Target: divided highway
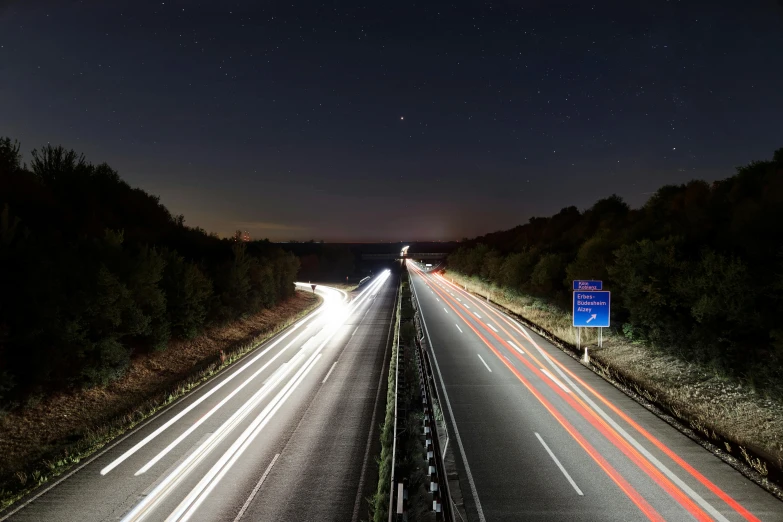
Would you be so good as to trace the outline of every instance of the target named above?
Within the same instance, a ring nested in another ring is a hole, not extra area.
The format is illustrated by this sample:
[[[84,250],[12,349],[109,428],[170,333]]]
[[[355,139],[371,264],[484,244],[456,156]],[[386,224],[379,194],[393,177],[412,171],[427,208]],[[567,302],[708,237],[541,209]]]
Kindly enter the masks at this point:
[[[783,521],[783,503],[554,346],[483,300],[478,299],[439,275],[425,273],[409,261],[408,265],[425,327],[449,435],[449,445],[454,451],[469,520],[483,521],[562,520],[617,521],[652,520]]]
[[[0,520],[62,522],[165,520],[169,521],[312,520],[356,521],[367,517],[367,501],[377,484],[377,467],[372,458],[378,450],[378,428],[385,406],[384,388],[397,283],[387,270],[369,283],[352,299],[343,291],[320,286],[315,290],[326,299],[319,309],[272,339],[226,371],[131,432],[61,480],[0,514]]]

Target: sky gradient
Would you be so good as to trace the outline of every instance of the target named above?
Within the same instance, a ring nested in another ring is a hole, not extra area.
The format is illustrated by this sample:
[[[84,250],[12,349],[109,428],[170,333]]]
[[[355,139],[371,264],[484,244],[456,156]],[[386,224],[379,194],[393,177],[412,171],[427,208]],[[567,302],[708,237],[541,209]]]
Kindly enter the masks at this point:
[[[615,192],[637,207],[662,184],[729,177],[737,165],[768,158],[783,144],[783,6],[774,0],[716,1],[562,2],[558,1],[302,3],[260,2],[0,0],[0,134],[19,139],[27,161],[30,150],[48,142],[84,152],[92,163],[108,162],[131,184],[158,196],[174,214],[185,214],[186,223],[225,235],[240,227],[256,238],[341,241],[451,240],[508,228],[571,205],[583,208]]]

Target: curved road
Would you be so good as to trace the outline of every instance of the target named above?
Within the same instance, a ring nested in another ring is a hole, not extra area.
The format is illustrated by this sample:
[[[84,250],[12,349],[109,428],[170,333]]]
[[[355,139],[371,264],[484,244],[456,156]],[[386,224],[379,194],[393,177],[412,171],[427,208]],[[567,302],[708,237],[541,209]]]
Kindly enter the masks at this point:
[[[323,305],[216,377],[160,413],[57,482],[0,514],[0,520],[66,522],[161,520],[173,521],[306,520],[355,521],[367,517],[367,499],[377,485],[377,467],[372,457],[378,452],[378,422],[385,406],[385,380],[390,331],[397,284],[387,271],[368,283],[351,300],[346,293],[320,285],[317,290],[324,298]]]

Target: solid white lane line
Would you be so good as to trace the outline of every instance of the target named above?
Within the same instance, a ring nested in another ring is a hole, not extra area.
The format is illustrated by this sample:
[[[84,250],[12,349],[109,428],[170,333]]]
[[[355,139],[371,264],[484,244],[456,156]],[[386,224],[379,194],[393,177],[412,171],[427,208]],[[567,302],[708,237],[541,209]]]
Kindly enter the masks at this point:
[[[238,444],[242,444],[242,439],[249,435],[251,441],[302,381],[321,355],[320,351],[334,336],[346,318],[338,324],[325,328],[326,337],[311,356],[267,406],[235,442],[212,469],[192,491],[169,518],[183,516],[187,519],[227,471],[228,467],[220,471],[217,466],[225,462],[225,458],[231,458],[230,451],[242,453],[246,446],[235,449]],[[124,517],[122,521],[139,520],[145,517],[155,506],[164,497],[199,464],[202,459],[234,428],[239,420],[247,415],[257,404],[260,399],[259,394],[267,392],[262,388],[224,423],[216,432],[212,434],[205,444],[189,457],[160,483],[151,493],[140,502]],[[349,305],[347,317],[367,298],[371,286]],[[206,487],[205,479],[211,480],[216,475],[216,479],[202,497],[197,490]],[[310,339],[289,363],[304,355],[305,347],[314,339]],[[386,278],[377,279],[376,287],[382,285]],[[293,364],[286,364],[280,368],[293,367]],[[258,431],[247,434],[258,425]],[[232,459],[228,464],[229,468],[236,459]]]
[[[516,345],[512,342],[514,341],[509,340],[508,343],[511,346],[517,351],[521,354],[524,355],[525,352]]]
[[[322,379],[322,384],[325,383],[334,369],[337,363],[337,361],[336,360],[330,368],[327,374],[323,380]]]
[[[563,466],[539,434],[535,431],[535,435],[549,455],[572,486],[579,496],[584,496],[583,492],[580,489],[576,484],[570,475]]]
[[[278,452],[274,457],[269,465],[266,469],[259,481],[252,491],[250,495],[235,518],[233,522],[239,522],[257,493],[270,472],[272,468],[280,455]]]
[[[549,371],[544,368],[540,368],[541,371],[562,389],[567,393],[571,393],[570,389],[569,389],[559,380],[552,375]]]
[[[446,313],[449,313],[447,309],[445,307],[443,308]]]
[[[239,375],[265,355],[274,347],[290,335],[298,328],[307,323],[307,329],[314,323],[313,319],[317,318],[326,308],[321,308],[310,316],[303,319],[297,323],[290,329],[248,361],[168,421],[101,470],[101,475],[105,475],[127,459],[187,414],[212,395]],[[369,289],[381,285],[387,278],[380,278],[358,295],[354,301],[348,304],[349,308],[358,307],[359,302]],[[286,351],[296,340],[296,338],[280,351]],[[277,358],[280,354],[276,354],[273,360]],[[297,337],[302,334],[304,332],[300,332]],[[264,367],[268,366],[268,362]]]
[[[460,327],[456,324],[455,325],[460,332],[460,333],[464,333],[463,332]]]
[[[490,373],[492,370],[487,364],[481,356],[480,354],[477,354],[479,358],[484,365]]]
[[[368,463],[370,459],[370,451],[372,443],[374,439],[374,427],[376,424],[376,417],[381,396],[382,385],[385,375],[383,371],[384,365],[382,364],[381,372],[379,374],[379,378],[375,400],[373,404],[372,414],[370,422],[370,428],[368,432],[368,437],[365,446],[365,451],[362,463],[352,517],[352,522],[358,520]],[[390,320],[389,327],[387,331],[387,339],[383,355],[383,361],[388,361],[388,355],[394,321]]]
[[[474,312],[474,314],[477,318],[482,319],[482,318],[478,313]]]
[[[435,368],[437,372],[440,385],[450,418],[454,433],[462,459],[465,471],[475,503],[478,516],[480,522],[486,522],[485,518],[472,473],[464,448],[453,411],[439,365],[427,326],[417,293],[415,283],[411,283],[411,287],[415,298],[419,306],[420,314],[429,345]]]
[[[665,475],[716,519],[722,522],[728,522],[727,518],[706,500],[683,481],[664,464],[653,455],[601,408],[572,381],[558,366],[554,364],[549,355],[540,347],[533,344],[537,350],[563,379],[567,383],[605,420],[633,446],[641,453]],[[532,341],[532,336],[520,322],[502,311],[497,311],[522,330],[525,336]],[[523,354],[525,353],[510,340],[509,344]],[[563,388],[562,383],[557,383]],[[478,298],[470,296],[477,300]]]
[[[498,333],[498,331],[492,324],[488,323],[487,324],[491,329],[497,333]]]
[[[356,333],[357,332],[359,327],[357,326],[351,335],[352,338]]]
[[[446,453],[450,439],[447,436],[446,442],[445,442],[442,456],[442,460],[446,458]]]

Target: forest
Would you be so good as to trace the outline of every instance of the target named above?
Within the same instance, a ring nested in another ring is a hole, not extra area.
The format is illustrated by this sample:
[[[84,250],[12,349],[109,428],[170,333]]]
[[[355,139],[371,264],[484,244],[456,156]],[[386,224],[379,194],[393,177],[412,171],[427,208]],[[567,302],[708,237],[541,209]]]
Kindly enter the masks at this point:
[[[206,327],[224,323],[272,306],[293,294],[299,259],[267,241],[242,242],[240,233],[224,240],[202,229],[186,226],[183,215],[173,216],[156,197],[130,186],[107,163],[93,164],[75,151],[49,145],[32,151],[28,164],[23,162],[19,143],[2,137],[0,145],[0,409],[11,407],[29,398],[69,388],[104,384],[124,374],[131,357],[166,349],[170,338],[191,339]]]
[[[549,217],[533,217],[524,225],[468,240],[448,258],[448,269],[524,294],[537,297],[570,312],[573,279],[595,279],[604,281],[604,290],[612,290],[612,323],[614,332],[630,340],[693,362],[709,365],[722,374],[737,377],[758,388],[781,391],[783,380],[783,149],[778,149],[769,161],[756,161],[738,168],[735,175],[712,183],[696,180],[680,185],[662,186],[640,209],[632,209],[616,194],[596,202],[592,207],[581,211],[572,205]]]

